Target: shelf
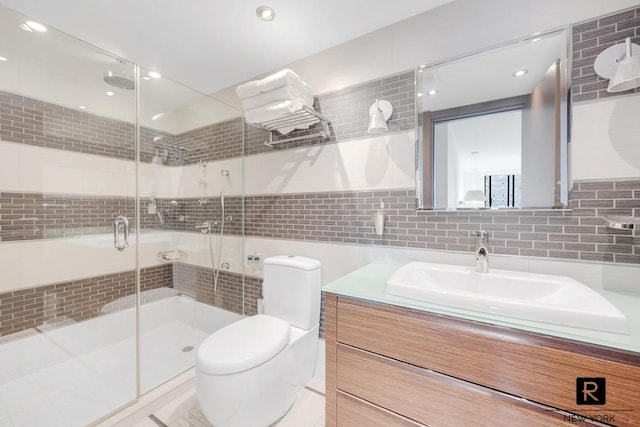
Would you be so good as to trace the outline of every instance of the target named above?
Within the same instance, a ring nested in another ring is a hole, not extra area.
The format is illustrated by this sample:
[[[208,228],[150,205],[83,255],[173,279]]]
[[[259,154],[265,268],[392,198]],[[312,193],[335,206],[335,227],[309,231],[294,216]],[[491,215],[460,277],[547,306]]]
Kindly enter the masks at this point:
[[[272,147],[278,144],[320,137],[327,140],[331,135],[329,127],[329,121],[319,113],[311,108],[304,106],[301,110],[283,116],[275,119],[258,124],[249,123],[256,127],[270,132],[270,136],[269,141],[265,141],[264,145]],[[277,129],[289,127],[300,128],[308,127],[319,122],[322,124],[323,129],[312,134],[282,139],[273,140],[273,132],[277,132],[278,135],[282,135]]]

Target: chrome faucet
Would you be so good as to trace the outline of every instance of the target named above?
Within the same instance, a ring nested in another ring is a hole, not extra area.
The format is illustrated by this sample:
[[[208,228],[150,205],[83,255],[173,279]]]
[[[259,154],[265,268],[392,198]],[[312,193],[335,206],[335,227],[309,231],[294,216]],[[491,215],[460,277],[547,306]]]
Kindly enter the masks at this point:
[[[481,273],[487,273],[489,269],[488,252],[487,245],[488,247],[488,233],[483,230],[478,231],[474,231],[473,234],[476,238],[475,261],[475,271]]]

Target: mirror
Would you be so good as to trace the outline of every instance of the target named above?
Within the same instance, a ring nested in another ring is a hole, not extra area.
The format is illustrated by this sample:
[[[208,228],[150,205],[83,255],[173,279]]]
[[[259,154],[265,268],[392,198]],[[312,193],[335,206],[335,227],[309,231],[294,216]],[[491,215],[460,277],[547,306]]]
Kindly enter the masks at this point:
[[[432,210],[524,208],[563,208],[568,206],[569,198],[568,144],[569,140],[568,68],[568,31],[563,30],[544,34],[432,65],[420,66],[417,71],[418,149],[417,194],[418,210]]]

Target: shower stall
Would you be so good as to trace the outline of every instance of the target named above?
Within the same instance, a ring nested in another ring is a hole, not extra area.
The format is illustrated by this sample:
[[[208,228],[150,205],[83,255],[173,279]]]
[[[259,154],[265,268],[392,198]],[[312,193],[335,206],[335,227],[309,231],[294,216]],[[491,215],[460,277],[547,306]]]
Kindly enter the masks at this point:
[[[100,420],[135,402],[142,395],[193,366],[198,343],[217,329],[255,311],[257,289],[245,289],[243,253],[243,175],[244,125],[240,110],[48,27],[47,31],[28,30],[30,19],[0,5],[0,40],[11,40],[0,49],[0,135],[0,361],[0,426],[84,426]]]

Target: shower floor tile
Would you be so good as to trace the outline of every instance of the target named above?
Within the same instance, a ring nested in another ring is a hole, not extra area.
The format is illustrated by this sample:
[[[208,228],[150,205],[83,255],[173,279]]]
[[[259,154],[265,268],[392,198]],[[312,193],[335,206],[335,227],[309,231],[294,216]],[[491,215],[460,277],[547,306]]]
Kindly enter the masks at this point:
[[[3,363],[0,367],[0,427],[17,427],[60,426],[67,427],[84,426],[135,399],[136,377],[135,338],[131,337],[93,351],[80,354],[69,350],[64,338],[55,342],[44,334],[23,338],[30,341],[5,343],[0,347]],[[173,321],[142,332],[140,349],[141,385],[143,394],[195,365],[196,348],[210,333],[177,321]],[[30,372],[21,372],[23,366],[38,367]],[[190,351],[182,351],[187,346],[194,346]]]

